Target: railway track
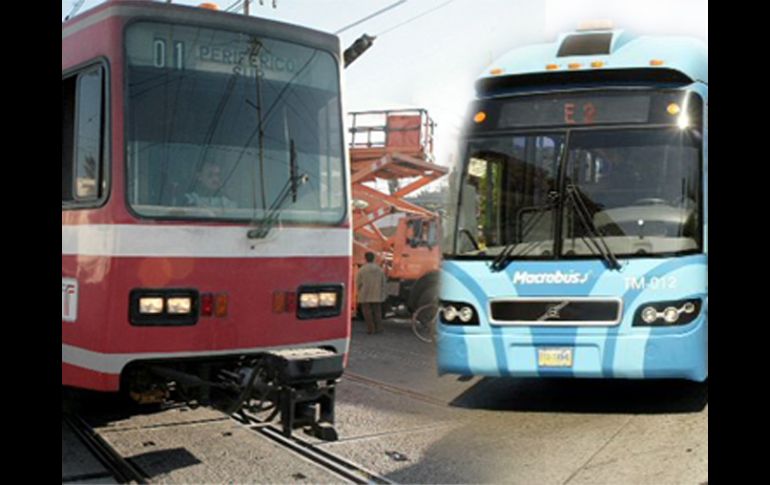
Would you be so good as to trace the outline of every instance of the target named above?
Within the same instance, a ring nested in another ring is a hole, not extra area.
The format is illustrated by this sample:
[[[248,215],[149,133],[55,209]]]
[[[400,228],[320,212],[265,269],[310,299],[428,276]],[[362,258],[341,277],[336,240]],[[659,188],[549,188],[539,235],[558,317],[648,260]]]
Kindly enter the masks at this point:
[[[287,439],[279,429],[261,420],[257,416],[245,415],[247,422],[232,418],[247,428],[259,434],[268,440],[340,478],[340,483],[373,484],[389,484],[393,482],[359,465],[327,451],[316,445],[295,435]],[[119,483],[128,483],[145,484],[150,482],[149,476],[127,458],[124,457],[104,440],[82,417],[75,415],[64,415],[63,420],[83,444],[104,467],[105,471],[61,477],[63,483],[78,483],[88,480],[103,480],[112,479]]]
[[[389,484],[396,483],[357,464],[330,452],[310,442],[299,437],[296,433],[290,438],[285,437],[278,428],[245,412],[242,417],[246,419],[246,423],[235,417],[233,419],[251,430],[260,434],[277,444],[292,451],[350,483],[367,484]],[[434,397],[405,388],[346,371],[342,378],[355,382],[428,403],[437,406],[446,407],[449,403]]]
[[[362,484],[390,484],[394,482],[358,464],[337,455],[301,437],[296,433],[289,438],[285,437],[279,428],[250,414],[231,418],[248,429],[262,436],[268,440],[340,478],[340,482]],[[149,483],[149,476],[133,463],[113,448],[81,416],[64,414],[63,419],[79,439],[106,469],[102,472],[84,474],[62,477],[62,483],[72,483],[95,479],[113,479],[119,483]],[[447,406],[446,402],[418,392],[349,372],[343,376],[351,381],[370,386],[439,406]],[[156,425],[151,427],[159,427],[165,425]],[[214,421],[228,418],[224,417]]]
[[[297,454],[339,477],[347,483],[364,484],[390,484],[395,483],[388,479],[357,464],[330,452],[294,434],[289,438],[285,437],[278,429],[254,416],[244,413],[245,423],[236,418],[232,418],[254,432],[260,434],[271,441]]]
[[[376,388],[424,402],[442,407],[449,406],[448,402],[423,393],[418,392],[411,389],[391,384],[387,382],[374,379],[347,371],[343,375],[343,379]]]
[[[83,444],[104,467],[106,471],[100,472],[62,477],[62,483],[73,483],[85,481],[111,478],[120,483],[131,483],[144,484],[148,483],[148,477],[143,471],[121,455],[113,448],[80,416],[64,414],[63,419]]]

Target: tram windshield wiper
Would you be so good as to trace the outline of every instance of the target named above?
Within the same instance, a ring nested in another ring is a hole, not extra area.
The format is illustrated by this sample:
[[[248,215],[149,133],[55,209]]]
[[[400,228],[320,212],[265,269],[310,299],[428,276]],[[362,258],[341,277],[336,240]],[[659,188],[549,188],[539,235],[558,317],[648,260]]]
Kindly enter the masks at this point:
[[[248,231],[247,236],[250,239],[261,239],[267,236],[275,223],[285,202],[291,194],[293,204],[296,203],[298,190],[299,186],[303,185],[309,181],[309,176],[306,174],[299,174],[298,171],[296,150],[294,140],[290,139],[290,176],[279,193],[271,204],[264,217],[257,223],[255,228]]]
[[[595,225],[581,193],[574,184],[568,184],[566,188],[566,193],[567,197],[572,203],[580,221],[587,233],[588,239],[593,245],[595,249],[601,256],[609,269],[619,270],[621,266],[617,258],[610,248],[605,239]],[[591,244],[586,245],[591,249]]]
[[[524,226],[521,232],[521,240],[523,240],[537,225],[546,212],[556,207],[559,197],[558,192],[553,191],[548,194],[549,200],[546,204],[538,208],[534,215]],[[498,272],[504,270],[507,266],[515,249],[517,248],[521,241],[507,244],[500,253],[495,258],[490,266],[491,271]],[[533,241],[528,244],[531,245],[536,244],[538,241]]]

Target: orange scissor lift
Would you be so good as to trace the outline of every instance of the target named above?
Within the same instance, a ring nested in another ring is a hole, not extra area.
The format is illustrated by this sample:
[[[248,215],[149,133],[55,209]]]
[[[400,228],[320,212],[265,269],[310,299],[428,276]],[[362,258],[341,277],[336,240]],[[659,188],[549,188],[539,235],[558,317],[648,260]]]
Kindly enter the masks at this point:
[[[435,181],[448,173],[448,169],[434,163],[433,150],[433,132],[435,124],[426,111],[419,109],[354,112],[350,114],[352,184],[354,241],[353,254],[353,275],[365,262],[365,252],[374,252],[377,261],[384,269],[389,281],[389,307],[394,308],[404,306],[411,311],[435,298],[440,260],[440,220],[437,214],[405,200],[407,196]],[[397,224],[386,233],[377,223],[394,213],[398,218]],[[355,311],[355,288],[354,284],[352,303]]]

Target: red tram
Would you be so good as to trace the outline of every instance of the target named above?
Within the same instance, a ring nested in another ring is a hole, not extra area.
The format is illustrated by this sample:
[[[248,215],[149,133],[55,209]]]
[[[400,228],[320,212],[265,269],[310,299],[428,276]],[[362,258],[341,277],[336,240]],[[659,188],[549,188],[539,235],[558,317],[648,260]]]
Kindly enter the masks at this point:
[[[350,195],[340,93],[342,61],[338,37],[292,25],[205,9],[145,1],[112,0],[62,24],[62,386],[128,394],[141,403],[173,398],[221,406],[231,412],[257,402],[274,404],[283,414],[285,432],[304,424],[329,429],[333,420],[334,382],[342,373],[350,337],[350,310],[347,301],[351,280],[352,237],[348,205]]]

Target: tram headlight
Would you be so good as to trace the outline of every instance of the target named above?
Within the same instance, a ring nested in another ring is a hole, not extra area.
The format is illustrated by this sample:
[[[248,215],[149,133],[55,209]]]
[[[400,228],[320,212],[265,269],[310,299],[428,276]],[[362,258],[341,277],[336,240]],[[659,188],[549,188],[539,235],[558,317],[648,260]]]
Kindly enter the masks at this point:
[[[324,307],[326,308],[331,307],[335,307],[337,303],[337,293],[333,292],[321,292],[317,293],[304,293],[300,295],[300,308],[306,309]]]
[[[144,297],[139,299],[139,313],[144,314],[160,314],[163,312],[164,304],[164,299],[161,297]]]
[[[133,289],[129,295],[129,315],[131,324],[140,326],[193,325],[198,322],[199,314],[198,310],[200,298],[197,289],[176,289],[172,288],[150,289]]]
[[[166,300],[166,306],[168,314],[187,314],[191,313],[192,309],[192,299],[189,297],[171,297]]]
[[[337,302],[337,293],[333,292],[319,292],[319,306],[324,307],[332,307],[336,306]]]
[[[308,309],[317,308],[320,306],[320,298],[318,293],[305,293],[300,295],[299,304],[300,302],[300,308],[304,309]]]
[[[444,301],[440,303],[442,322],[447,325],[478,325],[479,321],[477,313],[474,307],[468,303],[460,302],[452,302]]]
[[[343,285],[332,285],[310,286],[301,286],[297,291],[298,298],[297,315],[299,319],[325,318],[340,315],[342,308],[342,303]]]
[[[658,302],[651,302],[644,305],[637,311],[633,322],[633,326],[664,326],[685,325],[690,323],[697,319],[700,314],[702,303],[700,298]]]

